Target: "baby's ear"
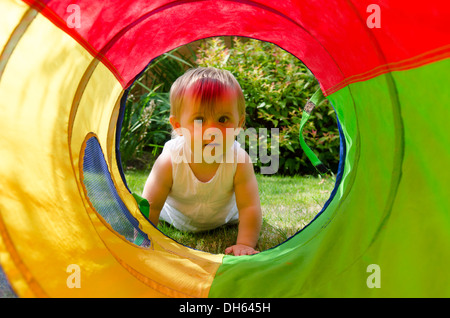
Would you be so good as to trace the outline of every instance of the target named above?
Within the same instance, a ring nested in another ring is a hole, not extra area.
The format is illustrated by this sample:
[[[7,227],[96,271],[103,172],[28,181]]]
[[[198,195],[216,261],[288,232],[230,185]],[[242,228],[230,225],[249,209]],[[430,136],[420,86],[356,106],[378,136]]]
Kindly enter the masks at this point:
[[[174,115],[172,115],[169,117],[169,121],[174,131],[176,131],[178,135],[182,136],[181,129],[181,125],[177,119]]]

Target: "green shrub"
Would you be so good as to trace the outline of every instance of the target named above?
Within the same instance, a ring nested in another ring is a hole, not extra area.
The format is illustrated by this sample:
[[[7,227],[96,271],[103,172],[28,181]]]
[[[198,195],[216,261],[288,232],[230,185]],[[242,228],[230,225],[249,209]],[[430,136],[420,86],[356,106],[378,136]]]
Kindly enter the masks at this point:
[[[257,133],[261,127],[268,130],[268,143],[270,148],[271,137],[270,128],[279,129],[279,169],[277,173],[285,175],[306,174],[316,174],[315,170],[302,150],[299,141],[299,130],[303,106],[319,87],[317,80],[301,61],[289,53],[270,43],[249,39],[234,38],[226,45],[223,37],[205,39],[195,50],[195,56],[179,54],[180,49],[176,49],[159,57],[152,62],[142,78],[134,84],[147,92],[138,98],[137,90],[132,88],[122,129],[121,149],[124,166],[135,165],[137,161],[148,160],[146,154],[150,153],[155,157],[159,154],[165,142],[170,139],[171,128],[168,122],[170,108],[168,100],[168,92],[172,83],[190,67],[203,66],[211,66],[228,70],[237,78],[243,90],[246,102],[246,128],[255,128]],[[319,159],[333,171],[337,171],[339,160],[339,135],[335,113],[327,100],[316,107],[303,131],[306,142],[318,155]],[[254,164],[257,171],[266,164],[259,161]],[[188,52],[194,50],[188,45]],[[246,150],[250,147],[247,139]]]
[[[233,38],[231,46],[227,46],[223,38],[209,38],[198,47],[196,63],[200,66],[211,66],[229,70],[238,80],[243,90],[246,102],[246,127],[253,127],[258,132],[260,128],[279,128],[279,139],[280,157],[278,173],[287,175],[302,174],[316,174],[315,170],[302,150],[299,141],[299,131],[302,109],[308,100],[319,87],[317,80],[301,61],[289,53],[270,43],[250,39],[242,40],[238,38]],[[305,142],[318,154],[320,160],[335,172],[339,162],[339,136],[335,114],[329,102],[325,101],[315,109],[304,129]],[[262,163],[258,161],[256,167],[262,167]]]
[[[171,139],[171,127],[168,120],[170,113],[169,91],[173,82],[189,68],[194,67],[189,61],[189,56],[181,54],[176,49],[158,57],[150,64],[146,70],[130,89],[121,130],[120,148],[122,164],[124,168],[132,167],[147,169],[161,152],[165,142]]]
[[[125,169],[130,165],[136,167],[143,168],[147,168],[153,158],[159,154],[166,140],[170,139],[170,135],[171,129],[167,119],[170,113],[170,105],[167,93],[157,93],[153,90],[138,97],[132,95],[128,97],[121,130],[121,135],[120,148],[122,165]],[[152,154],[152,158],[148,157]]]

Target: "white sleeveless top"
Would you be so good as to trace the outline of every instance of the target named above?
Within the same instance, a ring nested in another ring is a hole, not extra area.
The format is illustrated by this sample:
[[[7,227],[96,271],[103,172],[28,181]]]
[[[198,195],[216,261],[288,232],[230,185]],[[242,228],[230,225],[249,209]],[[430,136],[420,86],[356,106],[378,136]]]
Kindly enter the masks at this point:
[[[173,182],[171,190],[161,211],[159,218],[171,224],[179,230],[194,232],[203,231],[213,229],[228,223],[237,223],[238,219],[238,209],[237,209],[233,183],[237,165],[237,152],[240,146],[236,140],[230,149],[234,156],[232,162],[220,163],[215,175],[207,182],[203,182],[197,179],[187,161],[184,145],[184,136],[179,136],[165,143],[163,151],[169,151],[172,159],[172,172]]]

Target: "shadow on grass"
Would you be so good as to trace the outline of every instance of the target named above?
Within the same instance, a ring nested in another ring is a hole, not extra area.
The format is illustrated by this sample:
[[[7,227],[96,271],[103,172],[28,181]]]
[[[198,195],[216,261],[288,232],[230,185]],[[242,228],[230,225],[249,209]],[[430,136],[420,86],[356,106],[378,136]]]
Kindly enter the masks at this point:
[[[224,253],[224,250],[228,247],[235,244],[238,231],[238,224],[230,225],[224,225],[212,230],[204,231],[195,233],[182,231],[177,229],[167,222],[159,221],[158,227],[164,234],[181,244],[192,248],[214,254]]]
[[[158,228],[166,235],[183,245],[194,249],[199,250],[213,254],[223,254],[226,248],[235,244],[238,233],[238,225],[224,225],[212,230],[195,233],[181,231],[175,228],[170,224],[160,220]],[[280,225],[275,222],[270,223],[270,221],[263,219],[259,240],[255,249],[261,252],[276,246],[282,243],[298,232],[304,225],[293,224],[292,226]]]

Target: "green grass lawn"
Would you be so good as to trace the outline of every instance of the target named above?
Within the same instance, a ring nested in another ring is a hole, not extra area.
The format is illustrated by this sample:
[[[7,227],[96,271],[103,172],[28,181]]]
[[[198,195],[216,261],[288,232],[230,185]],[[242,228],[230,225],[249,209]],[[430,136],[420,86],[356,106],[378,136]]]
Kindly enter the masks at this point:
[[[257,248],[260,252],[282,243],[309,223],[320,210],[329,197],[335,183],[335,177],[325,176],[327,177],[296,176],[292,177],[257,175],[263,218],[263,224]],[[161,231],[181,244],[211,253],[224,253],[225,248],[235,243],[237,235],[237,226],[223,226],[213,230],[201,233],[190,233],[182,232],[165,223],[160,222],[158,227]],[[149,171],[130,170],[125,172],[128,185],[131,191],[141,194]]]

